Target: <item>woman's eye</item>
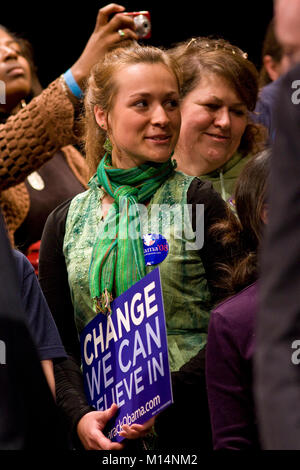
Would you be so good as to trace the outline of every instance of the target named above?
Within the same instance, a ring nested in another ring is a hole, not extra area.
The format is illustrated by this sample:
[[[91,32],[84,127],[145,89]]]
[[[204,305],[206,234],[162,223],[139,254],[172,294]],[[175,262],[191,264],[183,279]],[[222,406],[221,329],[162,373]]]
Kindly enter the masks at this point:
[[[11,43],[9,47],[16,53],[19,55],[24,55],[24,52],[21,47],[18,43],[13,43],[13,44]]]
[[[232,109],[231,112],[235,114],[237,116],[243,116],[247,113],[243,110],[235,109]]]
[[[146,100],[141,100],[134,103],[135,108],[136,107],[139,108],[145,108],[149,105],[148,104]]]
[[[219,109],[219,105],[218,105],[214,103],[206,103],[208,104],[203,105],[207,108],[212,111],[215,111]]]
[[[170,100],[166,102],[166,106],[171,109],[174,109],[178,107],[179,105],[179,101],[175,99],[171,99],[173,100]]]

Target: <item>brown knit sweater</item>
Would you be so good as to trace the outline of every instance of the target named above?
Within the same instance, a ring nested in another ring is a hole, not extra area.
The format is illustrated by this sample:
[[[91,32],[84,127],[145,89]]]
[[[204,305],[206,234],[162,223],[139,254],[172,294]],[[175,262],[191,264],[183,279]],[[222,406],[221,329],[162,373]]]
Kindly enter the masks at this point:
[[[74,133],[74,107],[67,94],[64,90],[59,79],[57,79],[37,97],[32,100],[26,107],[8,119],[5,123],[0,125],[0,192],[0,205],[7,224],[10,238],[13,242],[13,235],[15,231],[23,222],[29,210],[29,194],[23,181],[30,173],[39,168],[55,154],[60,148],[63,152],[67,162],[77,178],[82,184],[86,185],[88,174],[85,161],[78,151],[70,145],[78,140]]]

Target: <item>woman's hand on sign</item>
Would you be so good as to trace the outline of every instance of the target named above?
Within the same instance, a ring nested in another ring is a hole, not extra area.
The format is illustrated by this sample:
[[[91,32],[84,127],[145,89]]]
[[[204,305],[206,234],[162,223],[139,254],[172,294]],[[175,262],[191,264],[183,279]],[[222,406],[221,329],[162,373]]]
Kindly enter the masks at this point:
[[[130,426],[126,425],[122,425],[122,430],[119,435],[127,439],[138,439],[146,436],[151,430],[154,425],[155,420],[155,416],[142,425],[138,424],[134,424]]]
[[[118,405],[114,404],[106,411],[92,411],[84,415],[80,420],[77,425],[77,432],[80,439],[83,445],[86,450],[121,450],[125,445],[118,443],[114,443],[104,436],[103,431],[105,427],[108,422],[115,414],[118,409]]]

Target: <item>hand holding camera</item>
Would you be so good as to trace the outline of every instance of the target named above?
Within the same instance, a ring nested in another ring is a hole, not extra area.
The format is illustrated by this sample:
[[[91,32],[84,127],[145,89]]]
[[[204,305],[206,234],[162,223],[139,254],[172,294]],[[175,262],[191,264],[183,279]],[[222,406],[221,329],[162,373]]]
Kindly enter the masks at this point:
[[[151,22],[150,15],[149,11],[141,11],[137,12],[127,12],[123,14],[133,18],[135,26],[135,31],[139,38],[140,39],[149,39],[151,36]]]
[[[151,28],[150,15],[148,11],[132,12],[124,12],[125,8],[123,6],[113,3],[111,3],[100,9],[98,13],[95,28],[86,45],[84,50],[79,58],[71,68],[72,74],[78,85],[84,87],[85,78],[89,75],[91,69],[98,61],[102,59],[108,50],[122,40],[131,40],[148,39],[151,35]]]
[[[139,38],[135,31],[136,26],[132,17],[123,13],[125,9],[123,6],[117,4],[111,3],[100,9],[98,13],[95,28],[88,41],[80,57],[71,68],[73,76],[78,85],[84,87],[85,80],[89,74],[92,67],[100,60],[101,60],[111,47],[118,43],[122,39],[138,40]],[[123,34],[119,34],[121,30]]]

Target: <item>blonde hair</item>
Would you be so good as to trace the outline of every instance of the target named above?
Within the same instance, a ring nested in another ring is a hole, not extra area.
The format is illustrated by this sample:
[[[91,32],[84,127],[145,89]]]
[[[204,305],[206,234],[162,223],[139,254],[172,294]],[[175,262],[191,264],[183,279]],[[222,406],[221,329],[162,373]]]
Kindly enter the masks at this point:
[[[94,106],[98,105],[103,111],[108,112],[112,109],[114,103],[114,99],[118,91],[115,74],[124,67],[136,64],[161,64],[165,66],[174,74],[178,84],[179,92],[181,88],[181,79],[180,70],[176,61],[172,58],[162,49],[150,46],[145,46],[136,45],[128,47],[121,47],[113,50],[106,54],[104,60],[95,65],[92,70],[89,78],[86,90],[84,104],[84,115],[82,120],[83,126],[83,140],[86,159],[91,175],[94,174],[101,159],[105,153],[103,147],[106,137],[106,131],[97,124],[94,113]]]

